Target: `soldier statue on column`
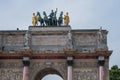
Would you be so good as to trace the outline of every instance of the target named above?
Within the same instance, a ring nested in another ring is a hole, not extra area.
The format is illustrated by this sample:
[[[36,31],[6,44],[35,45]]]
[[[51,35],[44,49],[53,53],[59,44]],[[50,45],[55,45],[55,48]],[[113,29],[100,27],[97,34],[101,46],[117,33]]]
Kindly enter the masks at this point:
[[[68,34],[67,35],[67,45],[66,45],[68,49],[73,49],[73,43],[71,31],[69,30]]]
[[[30,36],[28,32],[29,31],[26,31],[25,38],[25,44],[24,45],[25,49],[29,49],[29,40]]]
[[[102,27],[100,27],[100,28],[97,34],[98,34],[98,49],[107,49],[106,39],[105,36],[102,31]]]

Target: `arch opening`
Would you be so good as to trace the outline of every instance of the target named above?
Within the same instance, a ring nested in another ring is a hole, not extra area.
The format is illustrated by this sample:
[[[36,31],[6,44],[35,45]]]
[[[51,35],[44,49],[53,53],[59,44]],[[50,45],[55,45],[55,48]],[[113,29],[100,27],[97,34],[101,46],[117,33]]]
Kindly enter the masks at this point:
[[[62,76],[57,70],[49,68],[46,68],[38,72],[34,80],[63,80],[63,77]]]
[[[49,74],[45,76],[41,79],[44,80],[62,80],[64,79],[59,76],[60,75],[54,74]]]

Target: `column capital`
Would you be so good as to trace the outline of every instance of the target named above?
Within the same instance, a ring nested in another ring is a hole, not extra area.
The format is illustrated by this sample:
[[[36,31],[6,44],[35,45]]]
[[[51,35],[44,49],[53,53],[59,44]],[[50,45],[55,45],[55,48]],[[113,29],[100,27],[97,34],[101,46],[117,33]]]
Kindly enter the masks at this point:
[[[104,66],[105,62],[105,60],[104,56],[99,56],[98,58],[98,62],[99,66]]]
[[[72,66],[73,64],[73,57],[67,57],[67,62],[68,66]]]
[[[30,64],[30,62],[29,57],[23,57],[23,65],[25,66],[29,66]]]
[[[73,58],[74,57],[71,56],[67,57],[67,60],[73,60]]]

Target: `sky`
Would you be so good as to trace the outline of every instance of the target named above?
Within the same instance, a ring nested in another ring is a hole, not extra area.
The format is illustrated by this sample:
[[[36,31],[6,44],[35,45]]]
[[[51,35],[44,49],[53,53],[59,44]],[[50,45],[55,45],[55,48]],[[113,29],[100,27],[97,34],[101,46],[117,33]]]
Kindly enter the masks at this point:
[[[110,67],[114,65],[118,65],[120,68],[120,47],[119,49],[120,43],[120,4],[120,0],[0,0],[0,30],[16,30],[16,28],[19,28],[21,30],[27,30],[28,28],[28,26],[32,25],[31,22],[32,13],[36,13],[38,11],[40,12],[42,16],[44,10],[48,14],[50,13],[53,8],[54,11],[57,7],[58,9],[57,17],[58,16],[59,16],[60,11],[63,11],[64,13],[69,12],[70,20],[70,24],[73,30],[74,29],[99,29],[102,25],[102,28],[107,30],[109,31],[108,36],[108,44],[109,50],[113,50],[113,52],[110,58]]]

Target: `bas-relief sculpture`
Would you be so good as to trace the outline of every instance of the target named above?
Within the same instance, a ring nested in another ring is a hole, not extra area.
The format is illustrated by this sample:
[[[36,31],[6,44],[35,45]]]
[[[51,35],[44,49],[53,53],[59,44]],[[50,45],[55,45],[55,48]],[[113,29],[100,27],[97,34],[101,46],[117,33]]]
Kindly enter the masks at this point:
[[[73,76],[74,74],[74,80],[98,80],[98,71],[93,69],[84,69],[75,71],[74,72]]]
[[[69,26],[70,19],[69,18],[68,11],[65,16],[64,14],[64,19],[63,17],[63,11],[61,11],[59,16],[58,19],[56,15],[57,15],[58,8],[57,10],[57,7],[55,11],[51,10],[51,12],[48,16],[47,14],[44,10],[43,12],[43,16],[44,16],[42,19],[40,12],[37,12],[35,16],[35,13],[33,13],[32,22],[33,27],[34,26],[38,26],[38,21],[40,24],[40,26],[62,26],[63,24],[63,18],[64,20],[64,26]]]

